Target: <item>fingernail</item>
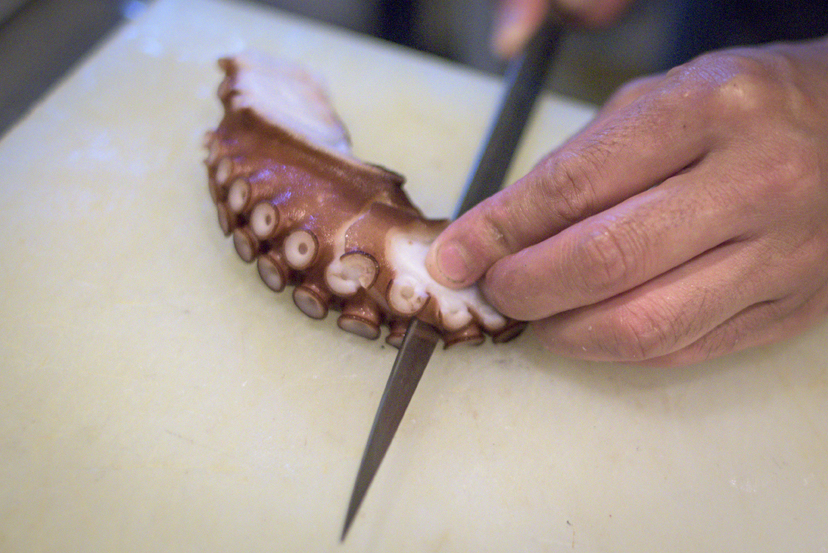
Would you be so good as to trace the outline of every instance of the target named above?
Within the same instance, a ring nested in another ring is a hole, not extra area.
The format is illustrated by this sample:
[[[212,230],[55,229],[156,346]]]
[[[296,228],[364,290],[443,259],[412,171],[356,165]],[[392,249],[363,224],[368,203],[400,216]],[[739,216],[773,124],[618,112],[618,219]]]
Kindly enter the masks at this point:
[[[467,252],[463,247],[456,242],[451,241],[440,246],[436,254],[436,265],[441,274],[448,280],[455,283],[460,283],[465,281],[469,276],[471,271],[466,259]]]

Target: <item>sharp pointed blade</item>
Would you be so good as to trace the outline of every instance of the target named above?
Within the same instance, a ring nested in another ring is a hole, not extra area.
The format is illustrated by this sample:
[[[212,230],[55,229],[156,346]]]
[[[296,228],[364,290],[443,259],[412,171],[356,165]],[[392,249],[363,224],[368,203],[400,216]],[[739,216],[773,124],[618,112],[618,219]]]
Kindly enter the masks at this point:
[[[405,338],[394,363],[372,427],[357,476],[348,509],[341,539],[344,540],[352,522],[383,459],[439,339],[439,334],[434,327],[417,319],[412,319],[406,332]]]

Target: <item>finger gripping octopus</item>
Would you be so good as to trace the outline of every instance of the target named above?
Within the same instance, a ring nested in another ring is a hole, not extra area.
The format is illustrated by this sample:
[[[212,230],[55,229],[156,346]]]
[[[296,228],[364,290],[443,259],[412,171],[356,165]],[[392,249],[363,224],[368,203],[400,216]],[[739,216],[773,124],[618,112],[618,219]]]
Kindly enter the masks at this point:
[[[292,285],[294,302],[307,316],[321,320],[331,310],[339,311],[338,327],[369,339],[379,338],[382,326],[388,325],[387,343],[399,347],[409,320],[414,316],[439,328],[446,347],[459,343],[482,343],[486,332],[498,343],[515,337],[525,325],[502,316],[487,303],[476,286],[454,291],[442,286],[430,277],[424,265],[429,245],[449,222],[426,219],[402,189],[403,177],[381,167],[360,161],[352,153],[348,132],[335,113],[323,87],[300,67],[254,53],[245,53],[218,61],[226,75],[217,92],[225,110],[218,128],[206,134],[209,188],[223,233],[232,236],[236,251],[245,262],[256,262],[259,276],[276,293]]]

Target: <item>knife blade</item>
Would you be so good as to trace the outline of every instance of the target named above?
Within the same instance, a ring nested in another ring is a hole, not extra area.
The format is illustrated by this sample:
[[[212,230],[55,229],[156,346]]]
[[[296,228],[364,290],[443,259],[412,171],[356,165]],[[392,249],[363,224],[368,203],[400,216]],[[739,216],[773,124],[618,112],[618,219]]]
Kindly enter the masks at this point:
[[[561,22],[552,16],[545,22],[528,43],[522,54],[510,63],[506,73],[506,86],[500,105],[494,116],[453,217],[455,219],[500,189],[539,92],[542,88],[551,60],[560,42],[562,31]],[[393,438],[440,337],[436,327],[412,317],[394,363],[374,420],[359,468],[349,504],[341,537],[343,542]]]

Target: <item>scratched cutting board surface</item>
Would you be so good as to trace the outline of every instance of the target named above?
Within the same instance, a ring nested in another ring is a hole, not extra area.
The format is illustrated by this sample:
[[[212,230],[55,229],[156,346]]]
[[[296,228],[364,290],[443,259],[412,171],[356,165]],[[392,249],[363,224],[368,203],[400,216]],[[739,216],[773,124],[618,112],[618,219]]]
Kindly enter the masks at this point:
[[[826,551],[828,547],[828,388],[826,324],[793,341],[685,369],[664,370],[582,363],[547,355],[530,333],[507,345],[437,351],[344,546],[337,543],[358,462],[395,350],[336,330],[334,317],[314,322],[295,310],[289,294],[273,294],[259,282],[253,266],[242,263],[218,228],[202,165],[201,136],[219,119],[217,57],[249,46],[303,62],[325,78],[361,157],[405,173],[412,198],[432,217],[450,214],[500,91],[498,81],[441,61],[258,7],[214,1],[159,0],[143,15],[123,28],[80,66],[0,142],[0,229],[5,251],[0,280],[0,551],[626,551]],[[520,153],[515,172],[526,171],[541,155],[577,130],[592,115],[589,108],[561,98],[546,97]]]

